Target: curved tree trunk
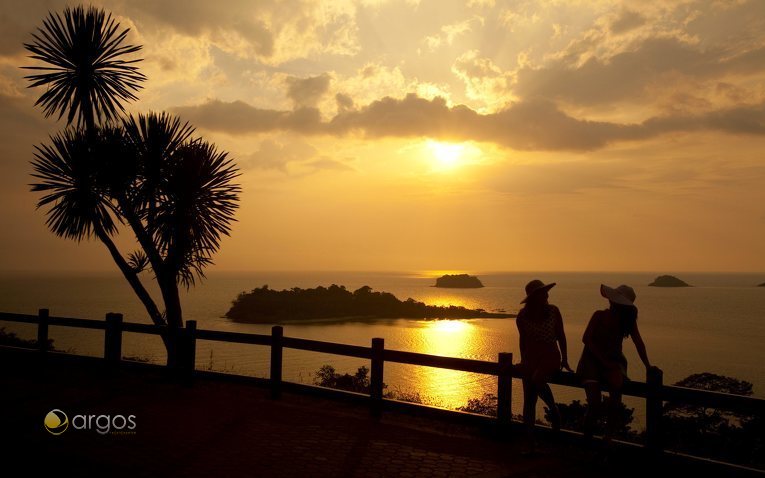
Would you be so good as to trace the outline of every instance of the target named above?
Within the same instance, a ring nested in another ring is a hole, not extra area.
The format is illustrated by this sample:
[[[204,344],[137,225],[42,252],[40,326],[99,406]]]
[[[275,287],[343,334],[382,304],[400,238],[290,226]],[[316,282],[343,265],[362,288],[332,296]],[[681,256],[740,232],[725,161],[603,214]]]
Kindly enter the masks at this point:
[[[164,326],[168,326],[166,322],[153,299],[143,285],[135,272],[123,257],[110,237],[98,224],[94,224],[94,230],[95,234],[108,249],[114,261],[144,306],[155,325]],[[162,334],[162,339],[168,352],[168,358],[171,357],[172,339],[170,334]]]

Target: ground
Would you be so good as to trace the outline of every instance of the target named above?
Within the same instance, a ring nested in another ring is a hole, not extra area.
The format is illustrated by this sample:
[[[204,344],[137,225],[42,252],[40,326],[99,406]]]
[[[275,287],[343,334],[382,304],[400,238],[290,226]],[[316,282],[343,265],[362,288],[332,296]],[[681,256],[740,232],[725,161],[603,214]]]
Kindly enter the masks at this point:
[[[0,348],[0,401],[5,452],[0,471],[17,471],[3,476],[20,476],[24,471],[36,476],[53,472],[63,476],[155,477],[164,476],[205,477],[267,476],[284,477],[560,477],[641,476],[653,468],[649,460],[633,452],[604,461],[601,455],[565,439],[562,443],[543,443],[541,452],[531,457],[521,456],[521,437],[498,436],[480,427],[386,411],[377,419],[364,404],[287,392],[278,400],[271,399],[268,388],[225,380],[197,378],[192,385],[171,379],[164,371],[122,367],[118,372],[105,367],[103,362],[53,358],[42,360],[37,353]],[[69,429],[56,437],[44,430],[43,419],[51,409],[63,410],[71,421],[76,414],[135,415],[135,434],[100,434],[94,430]]]

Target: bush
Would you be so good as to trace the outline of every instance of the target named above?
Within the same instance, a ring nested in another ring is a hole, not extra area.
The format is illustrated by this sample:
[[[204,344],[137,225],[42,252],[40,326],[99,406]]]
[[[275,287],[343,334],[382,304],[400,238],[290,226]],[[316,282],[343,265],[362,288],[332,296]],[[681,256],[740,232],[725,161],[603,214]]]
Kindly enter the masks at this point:
[[[337,373],[334,367],[330,365],[324,365],[315,373],[314,384],[324,387],[350,391],[360,393],[370,394],[370,388],[369,369],[365,366],[359,367],[354,375]],[[383,383],[383,388],[388,387]]]
[[[35,339],[22,339],[12,332],[6,332],[4,326],[0,330],[0,345],[28,348],[38,348],[38,341]],[[47,350],[56,350],[53,344],[53,339],[48,339]]]

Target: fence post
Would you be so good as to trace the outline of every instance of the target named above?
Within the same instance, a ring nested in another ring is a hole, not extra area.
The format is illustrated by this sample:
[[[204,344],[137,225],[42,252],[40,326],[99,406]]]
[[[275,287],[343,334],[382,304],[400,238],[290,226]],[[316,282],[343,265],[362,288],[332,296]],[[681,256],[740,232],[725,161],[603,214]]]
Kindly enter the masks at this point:
[[[663,404],[661,393],[663,386],[663,371],[656,367],[652,367],[647,370],[646,386],[647,384],[646,401],[646,446],[649,451],[654,454],[660,454],[663,450],[662,422]]]
[[[38,314],[38,334],[37,332],[38,350],[41,352],[47,352],[49,348],[48,341],[49,309],[39,309]]]
[[[192,383],[195,368],[196,352],[196,338],[197,320],[188,320],[186,323],[185,333],[183,347],[184,347],[183,362],[184,375],[188,383]]]
[[[513,353],[500,352],[498,357],[499,371],[498,379],[497,402],[497,417],[499,425],[504,431],[509,432],[512,419],[512,387]]]
[[[104,357],[107,362],[116,366],[121,361],[122,355],[122,324],[123,318],[122,314],[114,313],[107,313],[105,318],[106,322],[105,327]]]
[[[381,416],[382,410],[383,383],[384,367],[384,338],[372,338],[371,359],[370,395],[371,401],[371,411],[373,416],[377,417]]]
[[[271,361],[271,369],[270,373],[271,389],[272,398],[276,399],[280,398],[281,394],[282,370],[283,346],[283,327],[279,326],[272,326]]]

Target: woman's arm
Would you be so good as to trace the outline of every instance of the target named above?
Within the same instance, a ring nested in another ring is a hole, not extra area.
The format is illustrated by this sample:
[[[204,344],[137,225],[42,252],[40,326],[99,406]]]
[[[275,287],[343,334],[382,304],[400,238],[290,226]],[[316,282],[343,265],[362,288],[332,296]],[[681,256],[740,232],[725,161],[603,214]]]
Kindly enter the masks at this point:
[[[631,334],[632,340],[635,345],[636,349],[641,360],[648,370],[651,366],[650,361],[649,361],[645,345],[639,331],[637,322],[635,322],[633,330]]]
[[[522,325],[522,323],[518,321],[518,318],[516,318],[516,324],[518,329],[519,335],[519,347],[521,355],[521,360],[522,362],[525,354],[525,334]]]
[[[567,351],[567,342],[563,324],[562,314],[561,316],[559,309],[556,308],[556,320],[555,318],[556,332],[557,340],[559,344],[561,355],[561,363],[560,367],[565,370],[572,371],[570,367],[568,362]]]

